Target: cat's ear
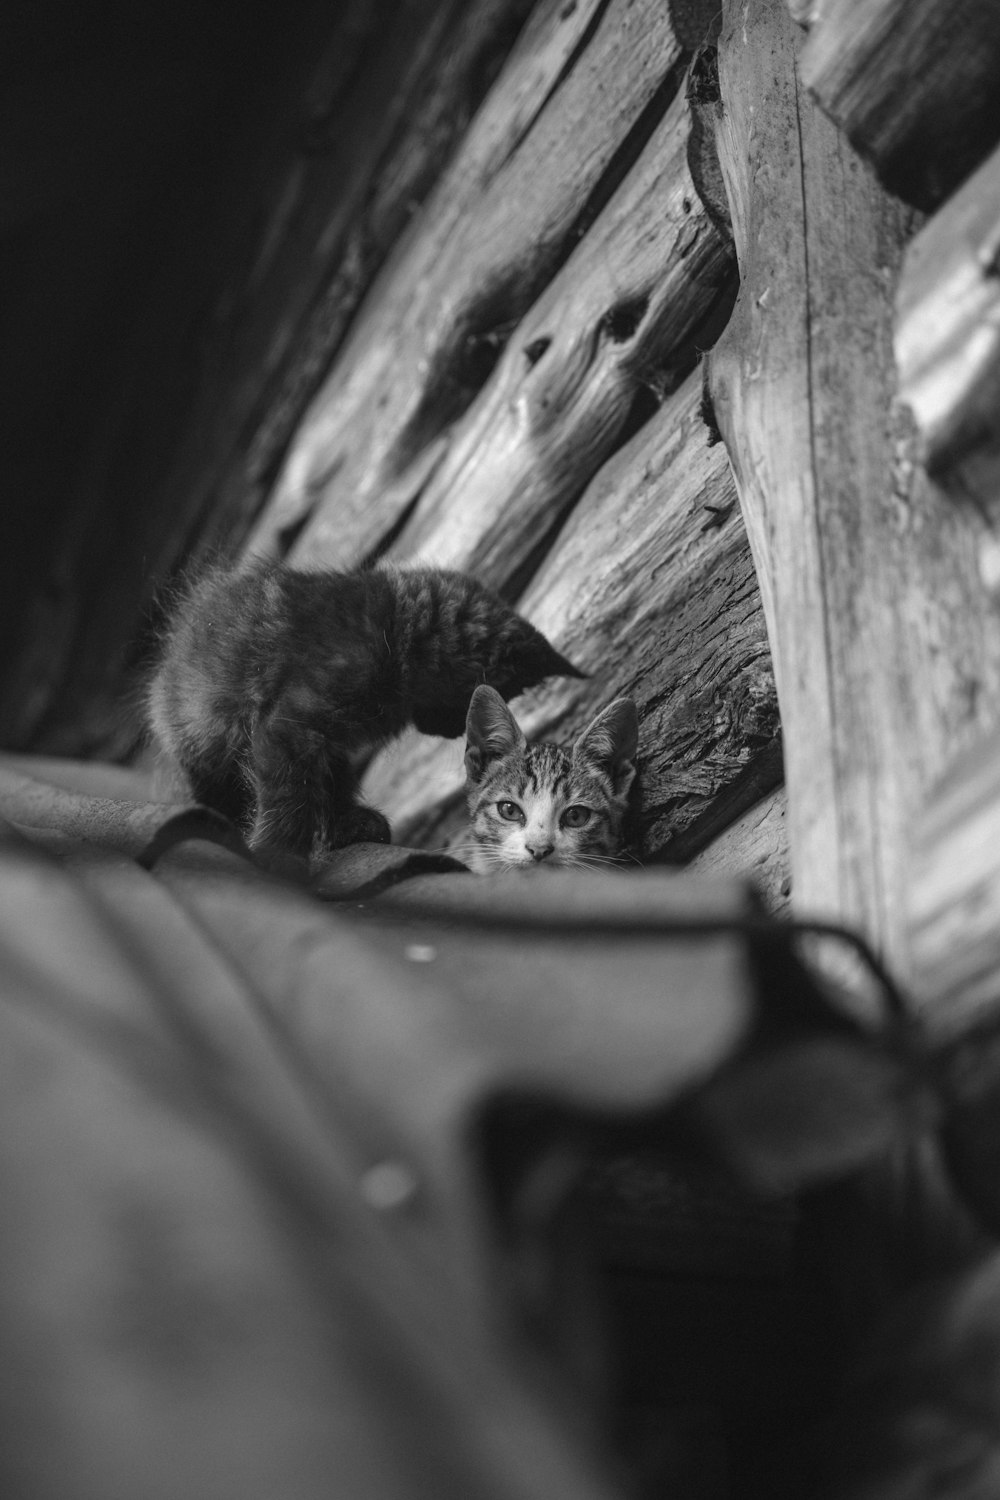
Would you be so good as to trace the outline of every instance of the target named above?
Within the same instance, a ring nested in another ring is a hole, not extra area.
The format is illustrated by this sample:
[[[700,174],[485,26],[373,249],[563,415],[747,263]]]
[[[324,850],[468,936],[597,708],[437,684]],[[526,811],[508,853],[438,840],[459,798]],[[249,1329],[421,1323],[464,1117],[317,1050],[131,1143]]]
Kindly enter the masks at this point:
[[[489,762],[526,746],[525,738],[517,722],[499,693],[489,685],[480,685],[473,693],[467,716],[465,764],[468,777],[473,782],[478,781]]]
[[[573,760],[584,761],[606,771],[611,777],[617,796],[626,795],[637,771],[634,763],[638,745],[638,715],[635,702],[631,698],[623,697],[615,700],[598,714],[576,741],[573,748]]]
[[[552,646],[544,635],[520,616],[512,615],[514,630],[509,639],[502,687],[506,698],[517,696],[521,692],[535,686],[549,676],[562,676],[585,678],[587,674],[577,668]]]

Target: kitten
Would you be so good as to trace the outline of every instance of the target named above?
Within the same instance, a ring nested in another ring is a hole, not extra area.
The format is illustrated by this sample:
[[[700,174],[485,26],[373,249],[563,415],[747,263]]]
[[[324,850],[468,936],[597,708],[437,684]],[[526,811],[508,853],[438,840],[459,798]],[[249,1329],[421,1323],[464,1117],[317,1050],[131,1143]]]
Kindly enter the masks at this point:
[[[474,692],[467,717],[466,788],[472,849],[467,862],[475,873],[539,866],[603,866],[623,853],[623,826],[635,772],[638,731],[637,707],[631,698],[618,698],[594,718],[569,751],[549,742],[529,743],[500,695],[483,685]]]
[[[358,762],[364,753],[395,737],[411,723],[426,734],[456,737],[465,729],[466,706],[476,683],[489,682],[501,701],[554,674],[583,676],[496,594],[464,574],[428,568],[300,572],[280,564],[260,562],[237,570],[214,566],[197,577],[177,603],[165,631],[162,654],[148,691],[147,720],[158,742],[183,771],[194,797],[243,826],[250,846],[265,864],[286,867],[328,849],[363,840],[390,841],[387,819],[358,803]]]

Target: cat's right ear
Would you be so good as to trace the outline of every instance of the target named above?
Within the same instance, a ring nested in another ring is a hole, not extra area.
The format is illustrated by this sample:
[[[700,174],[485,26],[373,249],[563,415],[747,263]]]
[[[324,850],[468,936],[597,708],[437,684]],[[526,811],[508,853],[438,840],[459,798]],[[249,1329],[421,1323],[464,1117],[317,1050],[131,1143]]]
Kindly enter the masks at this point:
[[[465,765],[469,781],[478,782],[490,762],[525,746],[525,738],[517,722],[499,693],[489,685],[481,685],[474,690],[467,715]]]

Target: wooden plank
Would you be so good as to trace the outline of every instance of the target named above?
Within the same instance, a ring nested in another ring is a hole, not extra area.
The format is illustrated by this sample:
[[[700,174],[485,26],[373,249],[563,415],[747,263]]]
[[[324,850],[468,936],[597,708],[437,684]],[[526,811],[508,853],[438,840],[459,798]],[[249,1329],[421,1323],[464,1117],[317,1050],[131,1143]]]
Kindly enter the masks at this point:
[[[810,0],[790,0],[793,15],[809,23],[809,37],[801,57],[802,80],[859,150],[873,161],[885,186],[906,200],[925,209],[935,207],[967,176],[1000,139],[1000,113],[996,105],[1000,68],[1000,6],[980,0]]]
[[[518,607],[577,665],[594,675],[586,682],[551,683],[513,705],[529,736],[570,739],[599,707],[618,694],[632,694],[640,707],[644,843],[650,852],[674,849],[684,858],[719,831],[713,812],[726,794],[730,819],[781,778],[775,693],[757,584],[728,464],[721,445],[710,446],[700,411],[700,380],[692,375],[634,438],[603,466],[583,496]],[[463,837],[461,743],[413,737],[379,759],[368,776],[367,790],[374,804],[386,810],[398,839],[436,845]]]
[[[885,193],[796,81],[796,34],[782,4],[728,5],[718,54],[722,104],[717,137],[741,266],[741,291],[733,318],[709,360],[715,414],[730,453],[761,583],[781,703],[795,908],[860,925],[904,975],[910,971],[902,900],[909,829],[930,785],[960,746],[989,724],[1000,701],[1000,623],[982,610],[974,522],[945,505],[919,475],[903,424],[893,415],[892,295],[907,230],[907,213]]]
[[[790,906],[791,878],[787,831],[787,799],[783,786],[767,795],[728,826],[684,867],[689,873],[702,877],[747,877],[760,897],[765,909],[775,915],[786,912]]]
[[[660,0],[609,0],[603,5],[547,5],[545,15],[558,31],[535,35],[545,87],[527,109],[521,77],[502,75],[433,196],[373,290],[336,365],[298,431],[272,498],[252,538],[255,550],[273,550],[290,530],[303,527],[293,558],[340,563],[355,560],[380,543],[406,511],[438,459],[441,437],[475,398],[511,331],[596,211],[594,196],[617,184],[623,167],[614,163],[635,129],[648,134],[645,112],[665,109],[681,55]],[[494,148],[498,136],[510,143],[504,154]]]
[[[914,956],[912,992],[928,1024],[941,1036],[963,1031],[982,1019],[996,1019],[1000,994],[1000,736],[994,734],[983,739],[960,756],[937,785],[914,829],[912,864],[907,885],[908,911]]]
[[[900,380],[900,399],[913,415],[921,445],[921,457],[934,477],[963,495],[973,494],[994,523],[1000,510],[1000,246],[1000,150],[993,154],[919,233],[908,248],[897,296],[896,356]],[[984,582],[994,592],[1000,583],[995,545],[984,539]]]
[[[617,442],[639,393],[672,388],[693,359],[692,337],[714,306],[733,266],[732,248],[705,213],[687,166],[692,121],[684,93],[677,96],[631,171],[584,239],[519,324],[486,388],[453,431],[389,556],[463,567],[507,592],[531,565],[538,549]]]

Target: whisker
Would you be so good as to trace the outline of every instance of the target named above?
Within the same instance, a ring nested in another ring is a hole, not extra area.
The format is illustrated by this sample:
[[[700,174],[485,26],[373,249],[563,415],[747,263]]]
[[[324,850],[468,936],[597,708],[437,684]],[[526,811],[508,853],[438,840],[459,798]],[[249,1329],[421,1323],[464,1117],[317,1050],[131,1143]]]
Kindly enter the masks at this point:
[[[621,868],[621,862],[617,857],[613,856],[593,854],[581,854],[573,858],[572,862],[574,868],[588,869]]]
[[[422,847],[422,852],[431,854],[448,855],[458,855],[464,853],[482,852],[482,846],[473,843]]]

